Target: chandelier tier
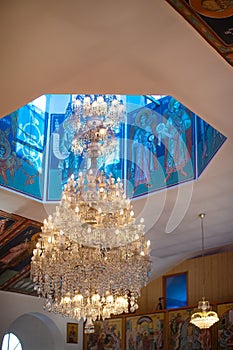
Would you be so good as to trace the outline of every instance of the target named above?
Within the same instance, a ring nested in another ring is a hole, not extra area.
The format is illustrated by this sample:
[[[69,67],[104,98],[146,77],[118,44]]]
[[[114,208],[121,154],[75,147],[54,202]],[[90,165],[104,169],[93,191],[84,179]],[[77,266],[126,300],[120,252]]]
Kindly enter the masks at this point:
[[[82,318],[85,320],[89,318],[94,321],[98,318],[108,318],[112,314],[119,314],[123,312],[135,311],[138,308],[137,301],[142,286],[147,283],[148,277],[148,247],[144,244],[135,242],[120,248],[106,249],[102,249],[86,247],[65,237],[55,237],[49,242],[42,238],[38,244],[36,249],[33,253],[32,268],[31,272],[36,283],[38,294],[45,298],[45,306],[48,310],[62,314],[78,320]]]
[[[219,319],[217,313],[208,309],[210,309],[210,302],[205,300],[205,297],[203,296],[201,301],[199,301],[198,305],[198,309],[202,310],[199,312],[194,313],[191,317],[190,323],[201,329],[205,329],[209,328],[214,324],[219,321]],[[202,242],[202,251],[203,271],[203,294],[204,296],[205,283],[205,278],[204,257],[204,230],[203,221],[205,217],[205,213],[201,213],[199,216],[201,219]]]
[[[65,186],[60,204],[56,209],[52,216],[48,216],[48,220],[44,220],[43,233],[49,237],[55,234],[68,237],[72,241],[76,241],[80,244],[94,247],[109,248],[125,245],[135,241],[143,242],[144,231],[143,218],[138,225],[136,223],[130,200],[126,198],[123,188],[123,184],[118,177],[117,182],[111,175],[108,179],[105,174],[101,173],[96,176],[91,168],[86,175],[81,172],[76,181],[72,175]]]
[[[64,123],[64,129],[68,131],[72,136],[72,151],[76,154],[86,154],[87,157],[94,155],[98,157],[111,153],[115,149],[117,144],[115,136],[115,130],[119,127],[119,123],[124,121],[125,117],[125,106],[122,100],[116,95],[77,95],[75,99],[69,104],[66,110],[66,119]]]
[[[72,175],[65,186],[63,191],[61,200],[54,213],[47,218],[44,222],[41,235],[34,250],[31,265],[31,277],[34,282],[38,295],[44,297],[46,309],[78,320],[82,318],[86,322],[85,333],[93,332],[93,320],[107,318],[113,315],[135,311],[138,307],[137,303],[141,288],[147,284],[151,267],[150,254],[150,242],[146,240],[143,219],[137,224],[130,200],[125,197],[122,181],[97,170],[97,159],[100,155],[99,148],[109,147],[108,143],[100,143],[92,138],[81,139],[82,130],[86,130],[87,125],[81,126],[90,121],[86,117],[85,100],[78,99],[78,106],[75,112],[77,117],[78,111],[81,113],[79,129],[75,135],[79,134],[79,142],[86,144],[84,155],[91,158],[91,167],[88,171],[80,172],[77,179]],[[107,118],[101,118],[106,122],[101,124],[108,130],[119,122],[118,113],[110,123]],[[88,109],[89,116],[94,113]],[[98,114],[95,109],[94,118]],[[73,121],[73,113],[69,121]],[[95,101],[105,101],[104,97],[100,100]],[[80,101],[84,102],[82,108]]]

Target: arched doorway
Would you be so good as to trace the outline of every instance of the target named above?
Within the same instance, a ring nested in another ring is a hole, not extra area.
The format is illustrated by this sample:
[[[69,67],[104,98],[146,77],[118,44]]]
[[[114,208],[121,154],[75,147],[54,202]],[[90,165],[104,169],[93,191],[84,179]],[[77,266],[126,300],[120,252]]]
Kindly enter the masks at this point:
[[[50,318],[45,315],[38,313],[29,313],[23,315],[19,317],[12,323],[8,329],[8,334],[13,336],[6,337],[5,344],[3,341],[1,350],[11,350],[11,348],[9,347],[5,349],[3,346],[6,346],[6,341],[9,341],[12,337],[16,342],[17,338],[21,345],[21,348],[18,344],[17,350],[56,350],[65,350],[65,345],[64,340],[60,331],[54,322]]]

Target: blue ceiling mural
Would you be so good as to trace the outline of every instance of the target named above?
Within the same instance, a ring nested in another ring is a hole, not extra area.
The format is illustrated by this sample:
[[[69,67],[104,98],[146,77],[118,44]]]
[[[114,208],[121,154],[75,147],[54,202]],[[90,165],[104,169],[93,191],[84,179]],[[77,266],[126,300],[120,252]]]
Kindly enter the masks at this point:
[[[42,200],[43,180],[42,170],[44,166],[45,139],[47,131],[46,127],[48,115],[31,104],[28,104],[0,120],[0,184],[5,187]]]
[[[115,152],[106,157],[99,160],[99,169],[104,171],[108,175],[125,179],[126,189],[128,197],[135,197],[197,179],[201,174],[227,138],[185,106],[171,96],[121,96],[126,104],[126,121],[120,124],[117,134],[118,146]],[[49,95],[43,96],[45,103],[40,104],[41,98],[26,105],[6,116],[0,120],[0,186],[32,197],[43,202],[60,200],[62,188],[71,174],[77,176],[78,172],[86,169],[88,165],[83,156],[74,154],[71,149],[71,137],[64,126],[67,106],[74,96],[68,95]]]

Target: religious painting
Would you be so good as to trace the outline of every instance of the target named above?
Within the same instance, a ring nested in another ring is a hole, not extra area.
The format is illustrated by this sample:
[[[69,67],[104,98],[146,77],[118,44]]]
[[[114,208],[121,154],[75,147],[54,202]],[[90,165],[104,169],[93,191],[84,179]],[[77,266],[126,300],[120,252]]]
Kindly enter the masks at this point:
[[[30,196],[38,199],[42,199],[43,179],[42,172],[42,168],[44,164],[44,155],[47,119],[46,113],[40,110],[31,103],[24,106],[12,113],[0,119],[0,185],[13,190]]]
[[[232,29],[233,17],[233,6],[231,0],[186,0],[186,2],[200,17],[204,23],[209,26],[216,35],[227,45],[233,45],[233,38],[232,34],[233,28]]]
[[[220,53],[220,55],[224,57],[229,64],[233,65],[233,9],[232,0],[167,0],[202,36]]]
[[[123,350],[123,346],[122,325],[122,318],[111,318],[113,319],[108,319],[104,321],[98,321],[94,322],[94,333],[88,334],[84,334],[84,350],[104,350],[108,349]]]
[[[0,251],[0,289],[5,290],[17,290],[17,285],[23,278],[27,284],[27,288],[30,288],[30,292],[34,293],[33,290],[33,283],[29,280],[30,272],[30,265],[33,249],[35,248],[37,240],[40,234],[41,228],[41,224],[30,220],[26,220],[22,225],[18,227],[10,237],[1,242]],[[20,283],[20,291],[23,292],[22,286]]]
[[[197,172],[199,177],[200,175],[223,144],[225,142],[226,138],[226,137],[213,127],[205,121],[198,117],[197,118],[197,124],[196,122],[197,128]]]
[[[227,303],[223,304],[218,304],[217,307],[217,312],[219,317],[218,328],[218,349],[221,350],[233,350],[233,303]]]
[[[157,313],[138,316],[126,317],[126,345],[125,350],[153,350],[164,349],[164,336],[165,316],[164,312],[157,312]]]
[[[187,349],[191,349],[212,350],[212,338],[210,329],[205,329],[201,330],[190,323],[191,315],[198,310],[190,308],[185,309],[179,309],[168,312],[169,318],[168,341],[168,349],[170,350]]]
[[[15,234],[16,229],[23,223],[27,220],[26,219],[20,216],[12,214],[10,214],[0,210],[0,247],[2,246],[14,236]]]
[[[126,151],[127,149],[127,174],[128,186],[127,191],[129,197],[135,197],[168,187],[174,186],[195,179],[195,159],[194,154],[195,150],[194,143],[194,113],[171,96],[165,96],[158,100],[156,104],[150,104],[132,111],[128,113],[127,120]]]
[[[72,343],[77,344],[78,342],[78,323],[67,323],[67,337],[66,342],[68,343]]]

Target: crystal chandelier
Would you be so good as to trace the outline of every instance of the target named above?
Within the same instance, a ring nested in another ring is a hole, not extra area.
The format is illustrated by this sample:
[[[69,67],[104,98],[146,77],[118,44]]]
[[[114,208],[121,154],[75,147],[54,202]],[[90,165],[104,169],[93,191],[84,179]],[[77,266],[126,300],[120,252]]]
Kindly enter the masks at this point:
[[[141,288],[147,284],[151,266],[150,255],[150,242],[146,240],[143,219],[137,224],[130,200],[125,197],[122,180],[114,179],[111,174],[108,178],[103,172],[99,172],[96,167],[97,159],[100,155],[99,148],[109,147],[95,138],[91,138],[83,131],[88,129],[86,125],[82,126],[81,123],[89,123],[89,119],[84,118],[86,96],[83,100],[79,99],[78,105],[82,117],[78,117],[77,110],[69,116],[72,123],[74,116],[81,121],[75,137],[79,134],[79,142],[85,144],[85,155],[91,159],[91,168],[85,172],[80,172],[77,179],[72,175],[65,186],[61,200],[54,213],[44,221],[41,235],[34,250],[31,265],[31,277],[35,284],[38,295],[44,297],[46,309],[78,320],[82,319],[86,321],[85,332],[89,333],[93,331],[93,320],[107,318],[113,315],[135,311],[138,307],[137,303]],[[104,110],[108,118],[101,117],[102,124],[108,132],[112,125],[116,125],[119,115],[114,114],[113,121],[107,121],[111,114],[112,102],[107,109],[104,103]],[[88,135],[92,135],[96,129],[96,124],[91,123]],[[99,112],[95,115],[92,110],[93,118],[99,117]],[[95,101],[105,101],[105,98],[101,99]],[[84,135],[83,140],[80,135]]]
[[[199,312],[194,313],[191,317],[190,323],[201,329],[204,329],[209,328],[214,324],[219,321],[219,319],[217,313],[213,311],[207,311],[211,308],[210,307],[209,301],[206,301],[204,296],[202,298],[202,299],[198,304],[198,309],[202,310]],[[205,215],[206,214],[202,213],[198,216],[201,218],[202,242],[202,251],[203,271],[203,277],[204,275],[203,282],[203,294],[204,295],[205,277],[204,260],[204,231],[203,222]]]
[[[77,95],[73,101],[68,106],[66,110],[66,119],[64,123],[64,129],[70,133],[72,137],[72,151],[76,154],[84,154],[88,157],[93,156],[93,153],[96,153],[96,158],[112,152],[117,145],[115,134],[116,129],[121,121],[123,121],[125,116],[125,106],[122,100],[116,95]]]

